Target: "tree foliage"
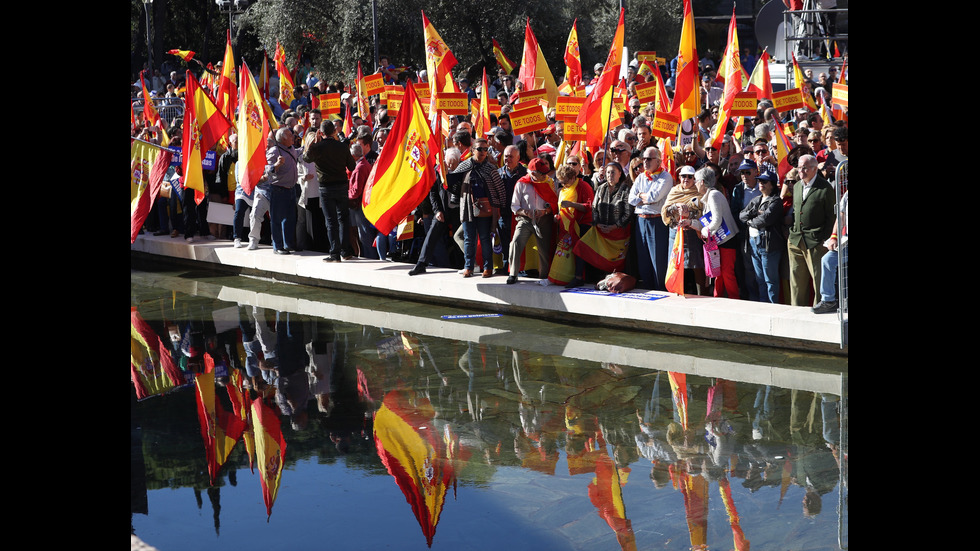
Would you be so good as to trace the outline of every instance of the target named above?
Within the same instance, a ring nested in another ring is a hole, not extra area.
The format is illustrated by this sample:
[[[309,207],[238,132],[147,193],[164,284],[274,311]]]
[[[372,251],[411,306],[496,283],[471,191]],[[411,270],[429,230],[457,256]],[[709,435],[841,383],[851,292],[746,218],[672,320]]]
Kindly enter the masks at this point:
[[[495,38],[509,57],[520,65],[526,25],[529,21],[551,70],[560,82],[564,71],[563,52],[570,29],[576,20],[583,66],[588,74],[594,65],[605,61],[618,19],[620,0],[553,0],[545,3],[525,0],[499,0],[463,3],[444,0],[257,0],[237,19],[235,37],[236,61],[245,60],[254,71],[260,62],[263,50],[271,54],[277,43],[282,44],[291,67],[307,56],[320,75],[330,80],[352,81],[359,60],[365,73],[376,71],[372,4],[376,9],[378,51],[397,66],[406,65],[418,70],[425,68],[422,10],[459,61],[454,74],[479,79],[485,67],[490,75],[498,69],[491,48]],[[210,0],[156,0],[153,5],[156,31],[154,62],[158,67],[168,48],[194,49],[203,63],[219,61],[223,53],[228,17]],[[626,8],[626,44],[630,52],[656,50],[661,57],[671,58],[676,54],[683,9],[682,0],[623,0]],[[146,39],[141,0],[132,0],[131,27],[133,59],[146,54]],[[717,11],[722,0],[695,0],[695,14],[703,7]]]

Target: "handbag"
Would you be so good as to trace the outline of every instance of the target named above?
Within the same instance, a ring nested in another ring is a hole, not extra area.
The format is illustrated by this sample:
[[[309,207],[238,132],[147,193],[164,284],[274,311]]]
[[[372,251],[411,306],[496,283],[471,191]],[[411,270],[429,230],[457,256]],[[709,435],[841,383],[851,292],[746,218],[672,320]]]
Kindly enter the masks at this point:
[[[721,274],[721,257],[716,238],[711,234],[703,245],[705,273],[706,277],[719,277]]]

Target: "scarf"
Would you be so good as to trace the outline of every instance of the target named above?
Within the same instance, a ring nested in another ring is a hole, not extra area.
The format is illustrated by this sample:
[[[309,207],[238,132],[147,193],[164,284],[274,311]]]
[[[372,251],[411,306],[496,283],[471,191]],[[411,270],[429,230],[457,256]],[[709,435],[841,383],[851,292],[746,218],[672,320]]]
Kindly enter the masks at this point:
[[[670,226],[676,226],[675,222],[668,213],[668,207],[677,204],[687,204],[690,206],[691,200],[699,197],[696,187],[687,190],[683,189],[682,185],[679,184],[672,187],[667,197],[661,214],[664,223]],[[692,218],[696,218],[700,215],[692,211]]]
[[[529,173],[521,178],[519,182],[532,185],[536,193],[551,206],[552,212],[556,213],[559,211],[558,204],[558,198],[554,188],[554,183],[552,179],[546,176],[545,179],[539,182],[532,179]]]

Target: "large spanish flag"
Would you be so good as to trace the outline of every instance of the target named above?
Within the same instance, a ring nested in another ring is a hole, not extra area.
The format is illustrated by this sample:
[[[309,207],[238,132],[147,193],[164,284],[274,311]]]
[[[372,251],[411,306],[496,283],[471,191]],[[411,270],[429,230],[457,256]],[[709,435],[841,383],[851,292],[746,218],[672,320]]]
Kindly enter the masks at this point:
[[[428,399],[416,397],[413,392],[395,390],[386,394],[381,407],[375,415],[373,433],[379,457],[402,491],[416,516],[427,542],[430,548],[440,518],[448,488],[455,480],[453,466],[446,449],[446,444],[432,424],[435,413]]]
[[[585,127],[587,147],[592,151],[596,151],[601,148],[609,128],[609,117],[616,86],[620,80],[619,75],[621,70],[624,42],[624,23],[625,9],[621,8],[618,24],[607,59],[596,85],[592,88],[579,112],[576,124]]]
[[[246,194],[250,194],[258,183],[263,174],[266,163],[265,154],[267,141],[270,128],[263,98],[247,67],[243,62],[239,95],[240,106],[237,129],[239,152],[239,162],[244,169],[239,182]]]
[[[505,70],[507,74],[511,74],[516,66],[516,64],[506,56],[499,44],[495,39],[492,39],[493,46],[492,47],[494,55],[499,65]]]
[[[793,149],[782,125],[774,114],[773,119],[775,126],[775,139],[777,148],[776,155],[778,163],[777,166],[777,172],[781,182],[786,174],[793,168],[790,164],[788,154]]]
[[[532,30],[528,19],[526,24],[524,48],[518,80],[524,84],[524,90],[547,89],[547,98],[550,106],[555,106],[558,94],[557,85],[545,59],[539,44]]]
[[[256,454],[260,468],[260,479],[264,500],[267,510],[267,516],[271,516],[271,510],[276,500],[285,459],[286,443],[283,437],[280,420],[274,411],[264,403],[261,397],[254,400],[251,407]]]
[[[620,476],[619,470],[614,462],[606,453],[598,457],[595,464],[595,475],[588,487],[588,493],[590,500],[597,510],[598,514],[614,531],[621,549],[625,551],[637,549],[636,538],[631,526],[631,522],[626,516],[625,505],[622,493],[622,487],[626,482]]]
[[[486,68],[483,69],[481,94],[479,104],[479,112],[473,114],[475,119],[475,132],[478,137],[483,137],[490,131],[491,125],[489,109],[489,91]]]
[[[285,51],[281,45],[277,43],[277,48],[274,56],[275,66],[279,79],[279,93],[278,102],[283,110],[287,110],[293,100],[293,91],[295,87],[294,81],[286,63]]]
[[[194,78],[192,73],[188,72],[188,97],[193,103],[193,115],[200,133],[200,143],[201,151],[206,151],[212,148],[233,126],[232,122],[209,97],[194,79],[193,86],[190,80]],[[185,115],[185,123],[191,120]],[[189,91],[192,85],[193,91],[192,95]],[[237,96],[237,89],[232,94]]]
[[[414,87],[410,83],[406,88],[402,107],[379,157],[373,165],[364,190],[362,201],[364,216],[385,236],[407,215],[416,208],[428,192],[435,179],[435,156],[438,149],[438,144],[429,127]]]
[[[163,179],[172,159],[172,151],[141,140],[133,140],[131,147],[131,244],[135,242],[139,232],[149,213],[159,193]]]
[[[199,127],[196,122],[196,101],[191,100],[185,103],[185,114],[183,127],[181,161],[182,165],[183,185],[185,189],[195,189],[195,201],[198,205],[203,201],[205,188],[202,165],[204,154],[201,145],[201,135]],[[201,88],[192,72],[188,70],[186,74],[187,89],[186,96],[195,99]]]
[[[674,240],[670,254],[665,279],[665,284],[666,290],[683,297],[684,293],[684,230],[678,229],[675,234]],[[670,142],[668,139],[664,155],[665,159],[669,153],[672,159],[672,151],[670,148]]]
[[[678,53],[677,74],[675,85],[675,93],[672,105],[672,111],[682,121],[697,116],[701,110],[700,89],[694,22],[694,18],[690,0],[684,0],[684,16]]]
[[[135,307],[131,307],[131,375],[138,400],[167,392],[183,385],[183,377],[168,349],[157,334],[145,321],[140,315]]]

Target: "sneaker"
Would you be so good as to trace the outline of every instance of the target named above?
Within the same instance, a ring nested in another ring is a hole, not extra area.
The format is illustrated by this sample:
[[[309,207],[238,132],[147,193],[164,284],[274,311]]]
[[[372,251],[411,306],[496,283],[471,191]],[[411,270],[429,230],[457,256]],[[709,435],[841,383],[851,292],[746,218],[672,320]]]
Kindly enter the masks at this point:
[[[186,237],[185,240],[188,243],[192,243],[194,242],[194,238],[192,237]]]
[[[234,247],[237,248],[242,248],[244,245],[241,240],[242,239],[235,239],[234,242]]]
[[[511,285],[509,284],[514,284],[516,283],[518,279],[517,276],[509,276],[506,281],[506,284]]]
[[[426,267],[423,263],[418,263],[413,269],[408,272],[408,275],[413,276],[422,274],[426,273]]]
[[[250,242],[247,249],[250,250],[255,250],[259,248],[259,242],[256,240],[250,240]]]
[[[831,301],[829,302],[821,300],[818,304],[811,309],[813,313],[818,314],[822,314],[836,312],[838,308],[838,304],[837,301]]]

